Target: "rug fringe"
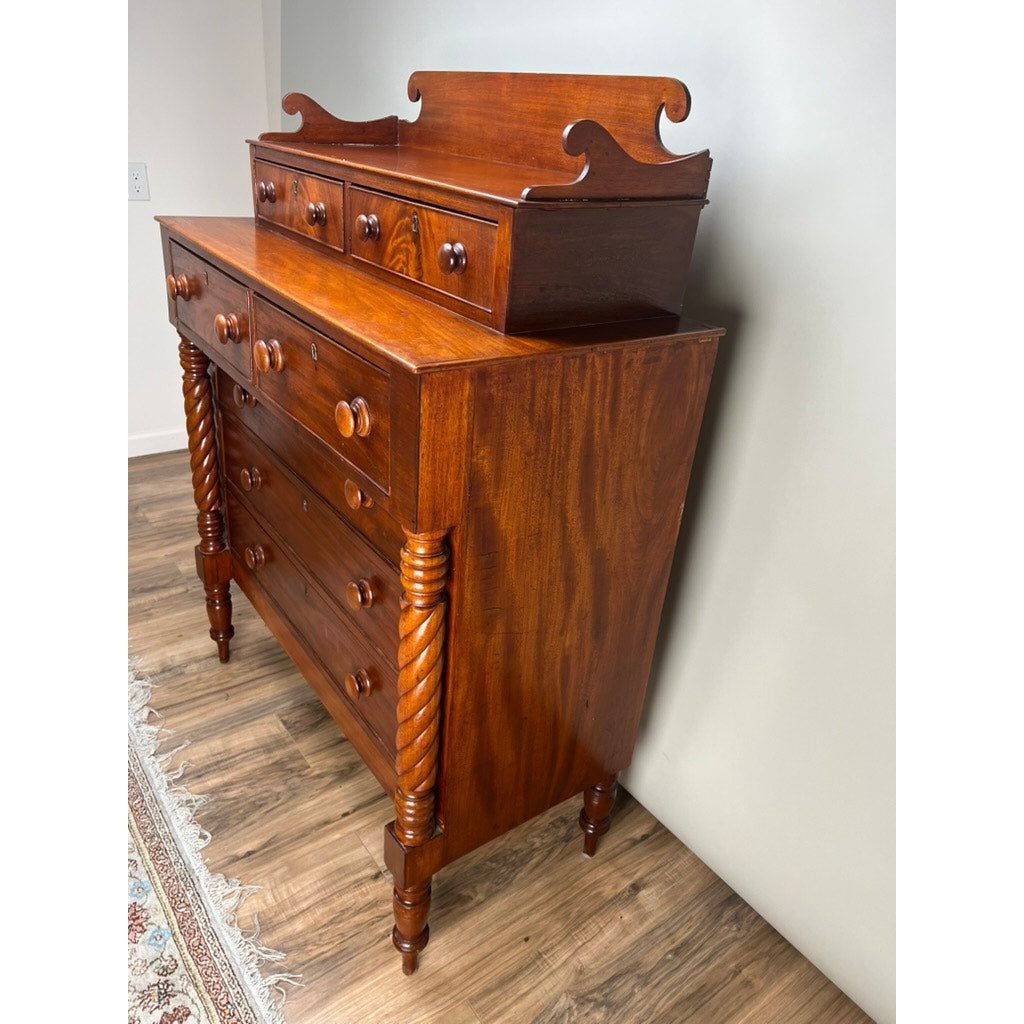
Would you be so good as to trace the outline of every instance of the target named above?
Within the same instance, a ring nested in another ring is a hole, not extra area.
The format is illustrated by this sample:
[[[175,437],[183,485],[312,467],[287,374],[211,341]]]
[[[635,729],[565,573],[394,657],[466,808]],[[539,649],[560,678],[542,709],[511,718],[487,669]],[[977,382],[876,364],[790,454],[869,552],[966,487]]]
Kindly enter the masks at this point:
[[[282,1011],[286,996],[285,985],[301,985],[301,975],[277,972],[264,977],[260,969],[265,964],[282,962],[287,954],[259,944],[259,918],[253,914],[253,930],[245,935],[235,921],[247,898],[261,889],[209,871],[201,853],[213,838],[195,819],[194,812],[208,802],[206,796],[192,794],[185,786],[176,784],[190,764],[183,762],[171,771],[168,763],[190,744],[186,741],[169,750],[161,749],[171,735],[160,723],[163,717],[150,705],[153,683],[139,672],[139,658],[129,658],[129,729],[153,787],[182,840],[183,851],[204,890],[215,903],[212,907],[228,942],[243,971],[243,978],[269,1024],[286,1024]]]

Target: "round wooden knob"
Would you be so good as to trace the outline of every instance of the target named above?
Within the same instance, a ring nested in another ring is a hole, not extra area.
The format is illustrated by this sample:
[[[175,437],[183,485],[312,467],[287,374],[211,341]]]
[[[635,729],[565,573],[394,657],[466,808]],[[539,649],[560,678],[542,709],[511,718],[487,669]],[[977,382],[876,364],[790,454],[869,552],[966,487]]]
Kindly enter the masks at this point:
[[[345,689],[350,698],[357,700],[370,694],[373,688],[373,682],[366,670],[360,669],[345,676],[343,681]]]
[[[272,204],[276,202],[276,192],[274,182],[269,182],[259,181],[257,188],[257,196],[260,203],[264,202]]]
[[[438,264],[441,271],[446,275],[453,274],[459,275],[465,272],[468,262],[468,255],[464,245],[459,242],[447,242],[440,247],[438,254]]]
[[[350,581],[345,588],[345,594],[347,602],[351,608],[355,611],[372,607],[375,597],[371,584],[367,579],[362,579]]]
[[[356,219],[355,223],[357,236],[364,241],[372,241],[380,238],[380,225],[378,217],[374,214],[361,214]]]
[[[371,507],[373,503],[372,498],[368,495],[352,480],[346,479],[343,488],[346,502],[352,510],[357,510]]]
[[[263,373],[283,371],[284,366],[284,355],[280,342],[275,339],[266,340],[258,339],[253,346],[253,355],[258,369]]]
[[[263,477],[258,467],[242,468],[239,474],[239,478],[242,489],[246,491],[259,490],[263,484]]]
[[[247,566],[254,571],[265,564],[266,560],[266,553],[262,545],[257,544],[245,547],[243,554]]]
[[[222,314],[218,313],[214,318],[216,336],[221,343],[226,343],[230,340],[236,343],[241,341],[243,333],[242,321],[236,313]]]
[[[168,274],[167,281],[168,292],[171,298],[187,301],[193,296],[192,284],[186,275],[182,274],[176,277]]]
[[[348,438],[353,436],[366,437],[371,431],[371,417],[368,405],[363,397],[356,397],[350,402],[343,400],[338,402],[335,409],[335,418],[338,429],[342,436]]]
[[[255,406],[256,402],[256,398],[238,384],[234,384],[232,391],[233,399],[236,406],[242,408],[245,406]]]
[[[311,202],[306,206],[305,216],[306,222],[312,226],[321,225],[326,224],[327,216],[325,203],[321,202]]]

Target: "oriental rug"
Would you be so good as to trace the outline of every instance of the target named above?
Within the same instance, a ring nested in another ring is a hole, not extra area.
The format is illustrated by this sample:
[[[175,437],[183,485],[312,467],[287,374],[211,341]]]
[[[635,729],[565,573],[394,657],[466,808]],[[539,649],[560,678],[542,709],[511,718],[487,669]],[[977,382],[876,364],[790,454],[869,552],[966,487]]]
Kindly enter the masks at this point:
[[[283,1012],[284,982],[297,983],[296,977],[278,972],[264,977],[262,967],[283,960],[283,954],[258,945],[258,934],[243,935],[235,918],[246,897],[257,890],[209,871],[200,853],[210,839],[193,814],[205,801],[179,784],[182,770],[167,772],[167,763],[185,744],[164,753],[167,734],[151,721],[157,717],[149,705],[151,686],[129,663],[128,820],[128,1024],[286,1024]]]

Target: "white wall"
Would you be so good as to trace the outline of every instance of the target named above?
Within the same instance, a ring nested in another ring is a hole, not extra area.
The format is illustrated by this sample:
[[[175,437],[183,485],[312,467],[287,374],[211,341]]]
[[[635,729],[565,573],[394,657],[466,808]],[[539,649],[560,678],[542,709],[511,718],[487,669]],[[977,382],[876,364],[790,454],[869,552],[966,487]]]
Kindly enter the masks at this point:
[[[891,319],[898,285],[886,256],[900,212],[890,186],[901,46],[888,4],[749,0],[554,3],[522,0],[512,7],[477,0],[413,6],[394,0],[288,0],[282,19],[282,90],[307,92],[339,117],[416,116],[404,93],[409,73],[419,68],[649,74],[678,76],[692,89],[693,113],[682,125],[666,125],[665,142],[680,153],[709,146],[714,160],[709,205],[702,217],[686,310],[728,327],[664,624],[661,647],[635,762],[624,780],[631,792],[874,1018],[889,1023],[895,1015],[894,606],[894,354],[899,344]]]
[[[279,18],[279,0],[182,0],[174,5],[140,4],[128,6],[128,88],[127,160],[147,163],[151,201],[128,203],[126,316],[127,320],[126,377],[132,386],[126,390],[129,456],[186,447],[176,334],[168,321],[157,215],[252,215],[246,140],[269,128],[267,57],[264,48],[264,8],[270,21],[271,68],[279,67],[274,19]]]

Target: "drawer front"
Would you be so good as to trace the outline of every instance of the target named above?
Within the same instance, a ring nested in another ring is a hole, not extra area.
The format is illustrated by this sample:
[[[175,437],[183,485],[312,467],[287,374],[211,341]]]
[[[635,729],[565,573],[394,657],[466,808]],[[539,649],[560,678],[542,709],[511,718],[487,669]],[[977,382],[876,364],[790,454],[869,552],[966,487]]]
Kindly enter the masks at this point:
[[[386,561],[397,563],[405,540],[404,531],[383,507],[378,491],[364,482],[360,474],[341,468],[341,460],[321,445],[307,431],[297,428],[291,420],[279,414],[225,374],[217,373],[216,378],[217,399],[222,419],[236,421],[258,437],[276,456],[279,462],[288,467],[311,487],[341,516],[381,553]]]
[[[259,160],[254,162],[254,200],[257,219],[270,222],[321,243],[329,248],[344,252],[344,217],[343,186],[341,182]]]
[[[223,418],[222,449],[225,476],[249,506],[286,542],[295,556],[356,629],[361,631],[393,663],[397,652],[399,604],[399,570],[378,555],[309,488],[288,472],[266,447],[232,419]]]
[[[496,233],[497,229],[494,223],[353,187],[350,191],[350,251],[353,256],[419,282],[485,310],[491,310],[493,303]]]
[[[262,589],[303,640],[307,649],[321,664],[353,713],[376,738],[386,758],[394,762],[397,721],[397,673],[391,665],[339,616],[306,579],[283,546],[236,499],[227,502],[229,536],[234,572],[244,575],[251,584]]]
[[[390,486],[390,379],[388,374],[257,296],[254,302],[255,329],[254,362],[260,391],[388,493]]]
[[[177,323],[198,337],[206,354],[216,362],[233,370],[247,380],[252,378],[251,348],[249,323],[248,289],[182,247],[171,242],[171,279],[168,284],[174,298]]]

